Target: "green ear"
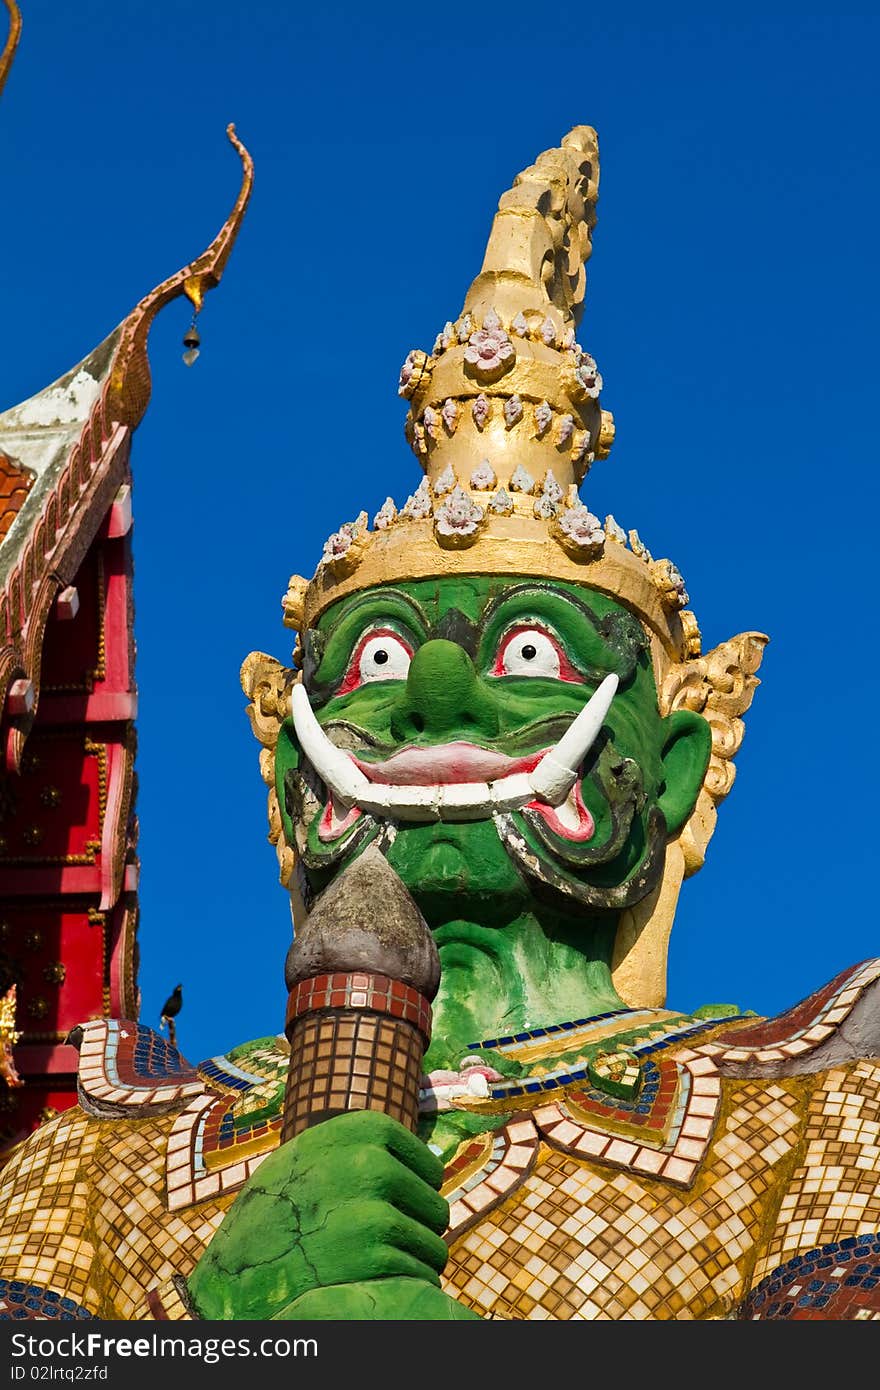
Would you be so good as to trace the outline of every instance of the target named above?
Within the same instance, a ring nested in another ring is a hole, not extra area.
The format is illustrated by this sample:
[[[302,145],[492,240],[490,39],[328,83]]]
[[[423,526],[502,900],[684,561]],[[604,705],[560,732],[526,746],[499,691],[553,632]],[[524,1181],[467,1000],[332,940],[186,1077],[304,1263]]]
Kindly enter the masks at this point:
[[[664,740],[661,755],[663,774],[662,790],[658,803],[665,816],[668,832],[671,836],[679,831],[693,811],[708,765],[711,752],[711,730],[708,722],[700,715],[688,710],[677,710],[663,720]]]

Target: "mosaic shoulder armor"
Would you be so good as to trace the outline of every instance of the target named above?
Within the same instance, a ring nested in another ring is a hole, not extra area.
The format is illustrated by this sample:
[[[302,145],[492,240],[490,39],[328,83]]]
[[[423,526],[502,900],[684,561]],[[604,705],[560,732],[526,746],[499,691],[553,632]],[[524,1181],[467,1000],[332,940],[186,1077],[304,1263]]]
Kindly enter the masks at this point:
[[[880,959],[874,958],[843,970],[833,980],[789,1010],[771,1019],[760,1019],[726,1030],[723,1036],[701,1050],[714,1058],[723,1075],[743,1078],[812,1075],[851,1063],[880,1056]]]
[[[169,1042],[152,1029],[129,1020],[93,1020],[82,1025],[78,1074],[79,1103],[87,1114],[104,1119],[128,1114],[142,1116],[162,1114],[177,1110],[205,1092],[206,1082]]]

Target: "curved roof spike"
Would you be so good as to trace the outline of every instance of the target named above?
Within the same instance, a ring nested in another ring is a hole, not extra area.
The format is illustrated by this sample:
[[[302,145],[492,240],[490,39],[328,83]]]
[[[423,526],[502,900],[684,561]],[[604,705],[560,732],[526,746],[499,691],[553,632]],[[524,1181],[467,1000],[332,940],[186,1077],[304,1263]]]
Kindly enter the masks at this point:
[[[532,165],[517,175],[511,188],[501,196],[480,273],[469,289],[464,310],[480,315],[493,306],[503,319],[519,312],[551,316],[559,329],[579,320],[583,306],[586,279],[584,266],[592,251],[591,232],[596,223],[599,177],[598,138],[592,126],[576,126],[562,139],[558,147],[541,153]]]
[[[123,323],[111,371],[106,408],[111,419],[134,429],[140,421],[149,402],[151,383],[147,346],[149,331],[158,312],[174,299],[185,295],[197,311],[201,308],[205,293],[218,285],[242,223],[253,185],[253,159],[236,134],[234,124],[227,126],[227,136],[240,157],[243,171],[241,187],[233,208],[217,235],[202,255],[155,288],[144,297]]]
[[[7,39],[0,58],[0,94],[4,87],[13,61],[20,37],[22,24],[20,12],[14,0],[3,0],[10,17]]]

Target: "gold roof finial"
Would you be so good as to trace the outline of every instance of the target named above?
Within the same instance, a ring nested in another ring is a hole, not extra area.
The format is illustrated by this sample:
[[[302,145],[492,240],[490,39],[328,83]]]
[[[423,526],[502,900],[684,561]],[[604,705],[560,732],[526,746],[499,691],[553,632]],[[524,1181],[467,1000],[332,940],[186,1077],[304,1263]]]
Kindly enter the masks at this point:
[[[9,29],[6,42],[0,57],[0,94],[3,90],[15,55],[21,33],[21,15],[15,0],[3,0],[10,17]]]
[[[166,304],[184,294],[199,312],[205,293],[218,285],[242,223],[253,186],[253,159],[236,134],[234,124],[227,126],[227,136],[240,157],[242,166],[242,183],[234,206],[216,237],[200,256],[154,289],[142,299],[123,324],[111,374],[109,408],[112,418],[134,429],[142,417],[149,401],[151,381],[147,349],[149,331],[157,314]]]

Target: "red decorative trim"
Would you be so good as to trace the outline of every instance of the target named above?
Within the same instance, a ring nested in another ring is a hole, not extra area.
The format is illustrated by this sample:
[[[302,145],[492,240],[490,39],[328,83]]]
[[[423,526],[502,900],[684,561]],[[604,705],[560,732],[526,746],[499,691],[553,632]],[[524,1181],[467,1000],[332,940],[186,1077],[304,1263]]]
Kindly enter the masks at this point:
[[[848,981],[871,962],[864,961],[841,972],[831,981],[787,1011],[771,1019],[761,1019],[742,1027],[724,1031],[722,1040],[725,1047],[738,1047],[750,1046],[764,1048],[785,1042],[809,1028],[838,993],[843,991]]]
[[[169,1320],[168,1314],[165,1309],[158,1290],[152,1289],[147,1292],[146,1299],[149,1310],[154,1320]]]
[[[0,870],[0,898],[14,898],[22,896],[35,896],[98,895],[101,891],[101,872],[99,867],[92,865],[74,865],[60,866],[51,865],[30,867],[12,867]]]
[[[106,536],[111,539],[124,537],[131,529],[133,519],[132,515],[131,488],[129,484],[123,484],[120,488],[110,507],[106,521]]]
[[[295,1019],[307,1013],[331,1009],[352,1009],[383,1014],[409,1022],[421,1032],[427,1044],[430,1040],[432,1015],[429,1001],[412,987],[383,975],[364,972],[322,974],[300,982],[291,992],[288,1003],[286,1026],[289,1030]]]
[[[880,980],[880,957],[866,961],[843,972],[827,985],[784,1014],[774,1019],[762,1019],[729,1033],[725,1032],[700,1048],[700,1052],[715,1059],[721,1069],[748,1066],[773,1066],[775,1074],[785,1074],[784,1068],[813,1052],[834,1035],[865,993]]]
[[[137,693],[132,690],[119,691],[100,690],[88,695],[43,693],[40,706],[43,722],[47,724],[129,722],[137,717],[138,708]]]
[[[52,1074],[76,1076],[79,1064],[79,1054],[73,1046],[61,1044],[43,1043],[20,1043],[15,1049],[15,1058],[18,1066],[26,1075],[45,1074]]]
[[[0,655],[0,705],[5,705],[10,684],[20,676],[33,681],[38,708],[42,643],[46,623],[58,594],[73,580],[121,483],[127,479],[130,431],[123,426],[106,422],[102,396],[96,403],[78,444],[71,452],[68,463],[56,487],[56,496],[66,492],[75,500],[66,516],[64,507],[46,508],[41,522],[28,537],[18,564],[0,597],[0,630],[5,632],[9,643]],[[32,714],[18,717],[7,733],[6,763],[9,771],[18,771],[25,741],[34,720]]]
[[[0,541],[7,535],[33,484],[35,476],[31,470],[24,468],[0,449]]]
[[[106,672],[104,687],[107,692],[130,692],[134,686],[131,598],[131,548],[129,539],[107,541],[103,551],[106,595],[105,618]]]
[[[126,882],[124,886],[125,895],[118,901],[113,909],[108,932],[110,956],[110,1014],[115,1017],[138,1017],[140,1000],[134,965],[138,917],[138,906],[133,894],[128,894]],[[137,866],[129,864],[126,868],[126,878],[129,870]]]

